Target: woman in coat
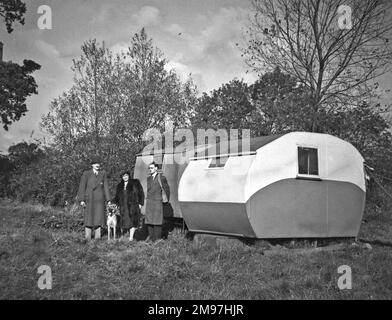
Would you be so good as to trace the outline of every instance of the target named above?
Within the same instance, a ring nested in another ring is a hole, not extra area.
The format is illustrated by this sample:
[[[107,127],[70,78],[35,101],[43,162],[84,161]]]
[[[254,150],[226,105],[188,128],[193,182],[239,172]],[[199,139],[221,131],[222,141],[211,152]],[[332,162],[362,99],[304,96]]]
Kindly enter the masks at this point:
[[[142,187],[138,179],[130,179],[130,173],[131,172],[127,171],[122,174],[121,179],[117,186],[115,198],[112,201],[120,207],[120,222],[119,224],[122,231],[124,230],[130,229],[130,235],[129,240],[132,241],[133,239],[134,233],[139,224],[139,222],[141,215],[140,209],[144,204],[144,192]]]

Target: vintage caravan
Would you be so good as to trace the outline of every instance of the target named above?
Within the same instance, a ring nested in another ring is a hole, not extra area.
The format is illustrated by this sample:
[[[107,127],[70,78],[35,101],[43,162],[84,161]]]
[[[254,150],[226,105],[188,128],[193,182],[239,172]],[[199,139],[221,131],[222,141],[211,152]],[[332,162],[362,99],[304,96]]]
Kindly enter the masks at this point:
[[[293,132],[288,134],[250,139],[249,148],[246,152],[232,152],[227,146],[216,151],[200,157],[191,157],[179,180],[178,189],[178,199],[182,214],[189,231],[255,238],[309,238],[332,237],[356,237],[359,231],[365,204],[365,183],[364,160],[358,151],[349,143],[328,134],[301,132]],[[220,152],[223,148],[227,153]]]

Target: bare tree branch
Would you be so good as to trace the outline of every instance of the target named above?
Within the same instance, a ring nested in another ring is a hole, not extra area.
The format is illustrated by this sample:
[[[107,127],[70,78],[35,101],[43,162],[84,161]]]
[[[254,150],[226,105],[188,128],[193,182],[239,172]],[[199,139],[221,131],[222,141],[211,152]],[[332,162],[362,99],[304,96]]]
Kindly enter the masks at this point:
[[[354,1],[330,0],[252,0],[254,15],[248,27],[248,46],[243,50],[248,65],[257,72],[271,71],[276,67],[293,76],[311,92],[311,102],[310,107],[314,115],[313,131],[318,131],[317,114],[329,104],[337,102],[341,104],[354,104],[358,101],[371,98],[373,91],[372,83],[378,77],[391,70],[392,54],[390,43],[392,33],[391,4],[385,0]],[[343,6],[351,8],[351,15],[346,11],[342,17],[338,15]],[[344,17],[347,25],[341,25]]]

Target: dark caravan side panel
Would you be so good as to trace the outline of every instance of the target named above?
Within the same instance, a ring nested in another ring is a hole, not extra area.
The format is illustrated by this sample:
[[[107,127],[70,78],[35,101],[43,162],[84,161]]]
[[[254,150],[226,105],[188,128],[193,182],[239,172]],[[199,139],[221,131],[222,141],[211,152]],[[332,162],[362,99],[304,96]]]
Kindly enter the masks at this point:
[[[227,203],[205,202],[182,202],[180,203],[184,220],[189,230],[195,232],[199,232],[229,235],[247,237],[256,237],[250,225],[244,204],[238,203]]]
[[[297,179],[286,179],[274,183],[260,190],[251,197],[247,204],[251,224],[258,238],[301,238],[324,237],[355,237],[358,233],[363,211],[363,202],[364,192],[353,183],[334,181],[316,181]]]
[[[338,237],[345,236],[356,237],[359,232],[365,206],[366,193],[355,184],[345,182],[327,181],[328,191],[328,237]]]

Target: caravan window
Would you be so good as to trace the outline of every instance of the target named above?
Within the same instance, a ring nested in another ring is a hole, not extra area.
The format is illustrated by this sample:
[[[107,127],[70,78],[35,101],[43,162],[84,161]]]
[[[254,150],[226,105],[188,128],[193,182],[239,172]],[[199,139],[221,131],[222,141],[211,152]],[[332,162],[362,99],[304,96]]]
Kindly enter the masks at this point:
[[[217,157],[212,159],[209,165],[209,168],[215,168],[224,167],[229,157],[227,156],[223,157]]]
[[[298,147],[298,156],[299,174],[310,175],[318,175],[318,151],[316,148]]]

